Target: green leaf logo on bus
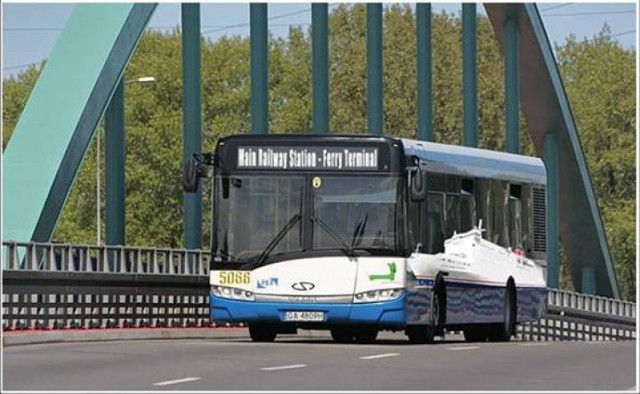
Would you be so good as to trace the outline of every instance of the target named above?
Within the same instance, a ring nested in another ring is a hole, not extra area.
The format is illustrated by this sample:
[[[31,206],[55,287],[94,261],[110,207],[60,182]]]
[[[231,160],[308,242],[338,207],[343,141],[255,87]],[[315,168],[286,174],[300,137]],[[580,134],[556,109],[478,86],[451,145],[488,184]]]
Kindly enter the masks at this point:
[[[379,280],[386,280],[393,281],[395,278],[396,270],[397,270],[395,262],[392,262],[387,264],[389,268],[389,273],[385,274],[379,274],[369,275],[369,279],[372,281]]]

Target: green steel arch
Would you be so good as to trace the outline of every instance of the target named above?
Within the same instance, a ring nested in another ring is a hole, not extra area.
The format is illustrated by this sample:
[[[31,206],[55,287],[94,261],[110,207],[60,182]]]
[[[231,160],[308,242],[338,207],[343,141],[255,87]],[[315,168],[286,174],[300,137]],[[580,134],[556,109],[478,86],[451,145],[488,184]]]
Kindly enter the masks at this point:
[[[559,228],[551,228],[560,239],[568,258],[570,274],[578,291],[595,293],[620,299],[620,293],[605,232],[585,158],[583,154],[576,125],[553,52],[536,5],[532,3],[503,5],[486,3],[485,8],[501,45],[505,47],[504,32],[507,17],[516,18],[519,28],[519,76],[521,108],[527,120],[530,135],[535,146],[537,155],[546,159],[551,154],[556,157],[557,166],[546,161],[548,171],[557,171],[558,183],[548,188],[548,193],[558,193],[558,216]],[[585,289],[589,282],[595,282],[595,289]],[[548,251],[557,254],[558,250]]]
[[[157,4],[122,4],[80,4],[76,6],[57,42],[29,98],[4,154],[4,192],[3,239],[45,241],[49,240],[69,191],[98,124],[133,52]]]

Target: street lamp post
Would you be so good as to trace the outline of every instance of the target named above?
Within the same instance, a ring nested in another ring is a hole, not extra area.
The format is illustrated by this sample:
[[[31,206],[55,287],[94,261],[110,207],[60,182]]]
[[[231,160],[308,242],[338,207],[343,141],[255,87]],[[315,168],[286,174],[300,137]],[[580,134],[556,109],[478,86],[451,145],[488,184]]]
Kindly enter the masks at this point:
[[[145,86],[155,83],[155,78],[151,76],[137,78],[126,80],[119,82],[105,114],[105,130],[112,130],[114,134],[119,131],[120,137],[116,143],[116,148],[124,149],[124,84],[133,83],[139,83]],[[100,185],[100,136],[98,131],[96,146],[96,219],[97,226],[96,237],[96,244],[101,245],[101,208]],[[124,169],[124,155],[120,155],[123,157],[117,158]],[[111,153],[109,159],[116,160]],[[121,182],[124,182],[124,177],[121,173]],[[109,151],[109,144],[107,144],[107,151]],[[125,194],[122,189],[120,194]],[[105,154],[105,160],[107,160],[107,154]]]

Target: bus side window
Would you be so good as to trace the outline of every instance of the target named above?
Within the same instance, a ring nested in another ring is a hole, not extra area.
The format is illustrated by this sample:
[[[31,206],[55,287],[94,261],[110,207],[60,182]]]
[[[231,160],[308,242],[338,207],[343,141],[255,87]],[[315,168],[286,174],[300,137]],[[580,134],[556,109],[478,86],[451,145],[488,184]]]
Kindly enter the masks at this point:
[[[474,225],[479,224],[477,223],[481,218],[483,221],[483,227],[487,230],[483,233],[483,237],[488,240],[491,240],[492,230],[492,218],[490,214],[491,196],[490,191],[491,181],[484,179],[476,179],[475,189],[474,198],[475,196],[476,214],[476,221]]]
[[[465,232],[470,230],[477,224],[476,213],[476,209],[474,195],[474,180],[469,178],[463,178],[460,187],[460,227],[457,232]]]
[[[435,254],[444,251],[445,232],[444,211],[444,193],[434,193],[430,192],[427,196],[427,215],[426,238],[426,253]]]
[[[522,243],[522,231],[521,227],[522,221],[521,219],[522,215],[521,193],[522,189],[521,185],[515,184],[510,184],[509,187],[508,208],[509,224],[510,240],[511,242],[509,246],[523,248]]]
[[[531,185],[526,184],[522,185],[521,196],[521,220],[522,242],[523,248],[529,257],[531,253],[533,245],[533,217],[532,194],[532,189]]]
[[[420,211],[420,207],[423,202],[416,202],[412,200],[407,192],[407,243],[408,249],[412,251],[415,250],[417,243],[420,242],[420,229],[421,225],[424,221]]]

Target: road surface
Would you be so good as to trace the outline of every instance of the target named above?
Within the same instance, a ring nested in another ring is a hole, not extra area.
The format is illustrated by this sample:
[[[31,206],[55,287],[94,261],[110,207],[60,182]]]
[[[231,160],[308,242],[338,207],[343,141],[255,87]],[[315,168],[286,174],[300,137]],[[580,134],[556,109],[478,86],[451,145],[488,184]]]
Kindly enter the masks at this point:
[[[248,338],[121,341],[24,345],[4,348],[3,373],[5,390],[94,390],[98,391],[165,390],[187,391],[194,390],[381,390],[385,391],[396,390],[475,390],[629,390],[636,387],[636,342],[545,342],[471,343],[451,339],[431,345],[409,345],[402,334],[383,333],[376,344],[335,344],[327,337],[282,336],[274,343],[253,343]]]

